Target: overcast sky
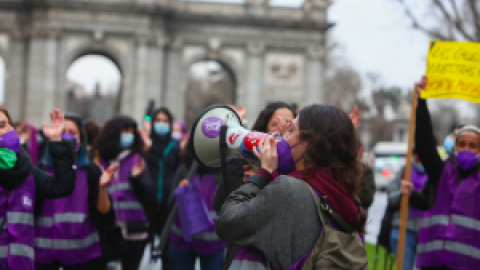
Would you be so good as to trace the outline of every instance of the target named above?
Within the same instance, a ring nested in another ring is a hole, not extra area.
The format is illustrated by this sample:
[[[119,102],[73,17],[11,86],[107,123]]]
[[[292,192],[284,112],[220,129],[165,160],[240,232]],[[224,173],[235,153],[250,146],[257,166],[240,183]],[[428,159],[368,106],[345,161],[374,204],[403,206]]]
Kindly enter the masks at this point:
[[[395,0],[335,0],[330,9],[330,20],[336,24],[332,31],[335,39],[342,45],[342,56],[364,75],[368,73],[379,73],[383,85],[397,85],[403,87],[410,87],[423,74],[425,67],[424,63],[428,45],[428,38],[421,34],[409,28],[408,21]],[[102,88],[106,88],[120,79],[120,75],[114,64],[99,57],[90,56],[78,60],[69,68],[67,76],[71,79],[85,85],[88,90],[92,90],[96,82],[101,82]],[[272,5],[289,6],[299,6],[302,1],[296,0],[272,0]],[[4,78],[3,66],[0,62],[0,99],[3,99],[3,84]],[[233,0],[225,0],[222,2],[241,2]],[[422,7],[418,6],[417,10],[422,13]],[[411,3],[420,5],[417,0]]]

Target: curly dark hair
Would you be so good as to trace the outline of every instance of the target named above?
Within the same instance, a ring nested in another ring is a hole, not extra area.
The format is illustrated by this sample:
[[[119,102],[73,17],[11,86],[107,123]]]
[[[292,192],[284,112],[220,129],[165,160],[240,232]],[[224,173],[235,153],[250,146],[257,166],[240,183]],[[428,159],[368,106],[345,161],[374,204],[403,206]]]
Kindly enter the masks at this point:
[[[96,140],[94,147],[98,152],[101,158],[107,161],[115,159],[122,150],[123,150],[120,145],[120,139],[122,130],[129,128],[133,128],[135,137],[134,142],[130,149],[132,153],[142,153],[143,143],[139,132],[137,127],[137,123],[131,118],[127,116],[120,115],[113,118],[106,122]]]
[[[252,128],[255,131],[267,133],[268,125],[269,121],[270,121],[274,114],[278,109],[285,108],[290,110],[295,118],[297,114],[295,110],[292,105],[286,102],[280,101],[272,103],[271,103],[264,108],[260,113],[257,119]]]
[[[361,177],[364,167],[357,159],[357,155],[360,144],[355,132],[355,129],[348,115],[339,108],[332,106],[314,104],[306,107],[300,111],[298,121],[300,132],[300,141],[308,141],[308,146],[304,154],[304,161],[307,171],[319,167],[329,167],[347,189],[352,197],[356,198],[360,192],[361,188]],[[361,206],[357,206],[358,210],[353,226],[360,232],[365,232],[366,214]]]

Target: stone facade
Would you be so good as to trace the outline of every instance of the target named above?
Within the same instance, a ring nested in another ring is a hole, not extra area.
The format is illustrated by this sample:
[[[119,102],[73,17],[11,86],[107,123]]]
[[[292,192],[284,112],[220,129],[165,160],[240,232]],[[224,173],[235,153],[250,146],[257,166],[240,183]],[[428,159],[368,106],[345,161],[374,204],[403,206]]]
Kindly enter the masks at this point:
[[[32,122],[38,124],[48,119],[48,111],[55,107],[66,109],[67,94],[64,88],[67,69],[74,60],[86,54],[97,53],[110,58],[121,70],[123,80],[121,85],[119,107],[120,112],[141,120],[149,100],[154,100],[156,106],[167,105],[178,119],[183,119],[185,114],[185,90],[189,67],[197,61],[207,59],[216,60],[229,68],[236,78],[235,101],[246,106],[248,122],[252,123],[260,110],[270,101],[285,100],[301,106],[315,102],[323,102],[323,60],[326,31],[333,25],[328,22],[327,11],[331,1],[324,0],[307,0],[301,8],[271,7],[268,0],[257,0],[247,1],[243,4],[233,4],[164,0],[0,0],[0,54],[4,59],[8,77],[5,84],[5,104],[15,120],[26,117]]]

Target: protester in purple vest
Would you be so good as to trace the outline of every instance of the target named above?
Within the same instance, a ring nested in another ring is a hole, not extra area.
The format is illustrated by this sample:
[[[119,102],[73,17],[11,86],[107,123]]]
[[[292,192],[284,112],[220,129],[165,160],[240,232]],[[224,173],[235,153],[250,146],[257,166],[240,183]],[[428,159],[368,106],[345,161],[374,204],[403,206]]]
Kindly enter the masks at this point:
[[[393,181],[389,185],[387,189],[388,195],[388,204],[392,211],[394,211],[392,219],[392,229],[390,233],[390,245],[392,250],[396,255],[397,251],[397,246],[399,237],[400,215],[401,194],[400,189],[400,184],[403,179],[405,179],[404,172],[404,167],[398,173]],[[403,270],[413,270],[416,256],[418,225],[422,212],[414,207],[410,207],[408,211],[409,216],[406,225],[407,230],[405,242]],[[418,156],[416,148],[413,148],[413,155],[411,173],[411,181],[415,190],[421,191],[427,182],[428,176]]]
[[[229,161],[228,165],[223,174],[223,181],[220,182],[214,197],[213,205],[215,210],[219,212],[228,195],[235,190],[244,184],[244,181],[250,176],[255,174],[253,171],[244,171],[244,169],[249,170],[249,166],[247,161],[242,159],[233,159]],[[291,104],[283,101],[278,101],[268,105],[261,111],[254,124],[251,130],[267,133],[271,133],[276,131],[280,131],[279,120],[281,119],[285,124],[294,120],[297,114],[295,110]],[[236,247],[229,245],[226,256],[226,264],[229,265],[235,260],[239,263],[244,262],[248,263],[250,262],[257,263],[262,257],[262,253],[251,247]],[[237,111],[242,120],[245,114],[244,110],[240,111],[236,109],[237,108],[233,106],[231,107]]]
[[[156,197],[156,202],[154,208],[151,212],[152,234],[160,235],[163,229],[171,210],[167,203],[173,195],[173,192],[176,187],[172,185],[175,174],[180,164],[179,145],[178,141],[172,138],[172,125],[174,120],[170,111],[166,107],[155,110],[149,117],[150,121],[147,121],[145,128],[151,139],[152,145],[146,156],[147,166],[155,185]],[[162,269],[168,270],[168,256],[162,256]],[[168,246],[167,244],[161,254],[168,254]]]
[[[360,164],[357,159],[358,142],[352,122],[347,114],[335,107],[315,104],[302,109],[281,140],[274,140],[275,133],[264,138],[259,144],[259,150],[255,152],[261,163],[261,168],[257,174],[248,178],[245,184],[230,194],[222,207],[217,224],[217,232],[220,238],[228,243],[236,246],[251,247],[261,252],[262,258],[266,258],[275,270],[301,269],[309,256],[321,232],[322,226],[318,218],[314,201],[308,188],[303,182],[309,184],[319,196],[327,196],[329,203],[335,212],[359,232],[364,233],[366,215],[357,198],[360,191]],[[227,269],[265,269],[264,260],[257,258],[258,262],[250,261],[234,261]],[[291,154],[284,166],[278,167],[277,147],[281,147]],[[272,175],[276,170],[280,175],[273,181]]]
[[[122,270],[137,270],[140,264],[149,235],[149,225],[142,200],[146,197],[146,193],[151,192],[151,187],[146,185],[151,181],[146,167],[145,162],[141,156],[144,150],[144,138],[140,134],[137,127],[137,123],[130,117],[121,115],[117,116],[105,123],[96,143],[96,150],[98,151],[101,165],[105,168],[113,164],[119,164],[119,168],[108,188],[109,193],[112,199],[116,217],[118,223],[122,229],[122,233],[126,241],[129,248],[128,253],[121,258]]]
[[[215,222],[218,218],[218,213],[214,209],[212,204],[218,182],[221,182],[221,172],[214,173],[200,167],[193,179],[193,183],[189,183],[188,179],[183,179],[180,183],[179,188],[188,188],[195,185],[203,202],[207,209],[210,217],[214,222],[212,226],[206,230],[193,236],[193,241],[185,241],[181,221],[178,215],[172,227],[170,238],[169,257],[170,270],[194,270],[196,259],[199,258],[200,264],[202,270],[221,270],[224,262],[226,243],[219,239],[215,230]],[[193,162],[193,154],[190,149],[191,146],[189,142],[181,151],[181,155],[182,165],[179,169],[179,174],[185,177]]]
[[[426,100],[420,98],[417,106],[415,143],[419,158],[422,163],[429,178],[427,183],[422,191],[414,190],[414,183],[401,182],[401,192],[410,196],[410,205],[425,212],[421,215],[418,234],[417,259],[417,268],[426,269],[453,269],[457,270],[478,269],[480,262],[480,212],[478,206],[480,202],[480,166],[478,160],[480,149],[480,129],[473,126],[465,126],[457,132],[454,143],[453,158],[448,160],[444,163],[438,154],[433,136],[432,124],[427,106]],[[427,84],[427,78],[423,77],[421,82],[416,85],[416,90],[420,94]]]
[[[82,118],[74,113],[65,114],[65,123],[62,138],[75,141],[76,167],[76,181],[74,193],[68,197],[57,199],[46,199],[38,202],[35,223],[35,269],[40,270],[57,270],[61,268],[65,270],[83,269],[104,270],[107,262],[103,256],[101,247],[108,243],[101,243],[99,230],[100,226],[108,226],[113,227],[115,223],[115,217],[106,186],[112,179],[118,165],[113,165],[103,173],[101,168],[87,158],[87,141]],[[52,162],[48,147],[42,163],[44,170],[52,174]]]
[[[43,128],[51,152],[54,176],[49,174],[34,166],[28,154],[20,145],[20,138],[12,126],[12,122],[6,109],[0,108],[0,229],[0,269],[21,270],[34,270],[34,246],[35,239],[34,222],[34,212],[36,205],[36,200],[43,199],[53,199],[71,195],[75,186],[75,173],[74,169],[73,144],[68,141],[62,141],[61,136],[64,125],[64,116],[57,108],[50,114],[51,123],[48,127],[45,123]]]

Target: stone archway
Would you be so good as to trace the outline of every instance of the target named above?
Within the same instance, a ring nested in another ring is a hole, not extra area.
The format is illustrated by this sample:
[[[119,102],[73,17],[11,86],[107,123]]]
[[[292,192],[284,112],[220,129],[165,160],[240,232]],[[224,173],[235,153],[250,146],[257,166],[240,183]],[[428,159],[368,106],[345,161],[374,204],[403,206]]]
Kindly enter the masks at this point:
[[[221,62],[213,60],[204,60],[193,63],[189,70],[189,75],[186,83],[185,100],[185,122],[188,126],[192,125],[199,113],[209,106],[217,104],[236,104],[236,96],[237,80],[231,68]]]
[[[305,0],[301,8],[273,7],[265,0],[233,4],[174,0],[165,2],[160,0],[138,1],[112,0],[108,1],[54,0],[32,1],[14,3],[10,0],[0,0],[0,36],[6,36],[8,40],[7,57],[8,75],[7,86],[9,91],[6,104],[15,120],[25,116],[33,123],[38,124],[48,120],[48,113],[53,107],[66,108],[65,80],[64,75],[71,62],[82,54],[94,52],[110,55],[118,65],[123,77],[119,109],[120,113],[129,115],[139,121],[143,118],[148,101],[154,100],[156,106],[169,106],[177,119],[185,120],[185,108],[186,72],[191,64],[202,59],[212,59],[225,64],[234,72],[236,81],[235,102],[246,106],[246,120],[253,122],[258,113],[269,101],[281,99],[303,106],[314,102],[323,103],[323,57],[325,50],[325,33],[333,24],[328,22],[327,13],[331,0]],[[296,59],[295,78],[283,83],[272,59]]]
[[[120,68],[116,62],[110,57],[104,54],[90,52],[77,58],[68,68],[66,74],[66,83],[65,87],[66,95],[66,107],[68,111],[72,111],[77,113],[85,119],[91,119],[102,124],[119,112],[122,89],[122,76]]]

